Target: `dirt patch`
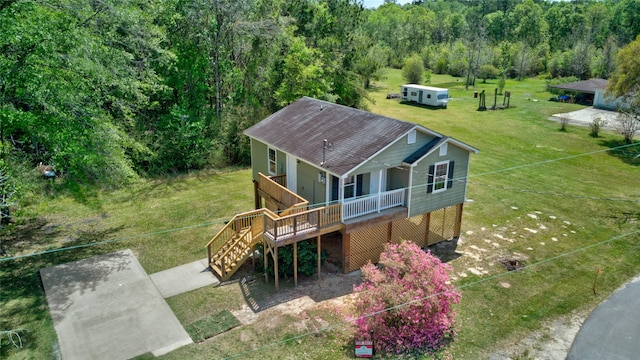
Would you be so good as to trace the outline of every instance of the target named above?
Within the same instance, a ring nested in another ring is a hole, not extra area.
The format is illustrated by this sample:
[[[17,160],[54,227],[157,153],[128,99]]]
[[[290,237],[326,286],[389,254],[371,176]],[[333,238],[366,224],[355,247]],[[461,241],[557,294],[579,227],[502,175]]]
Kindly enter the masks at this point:
[[[505,269],[509,271],[513,271],[521,269],[525,267],[525,266],[520,260],[512,258],[506,258],[508,259],[503,259],[498,261],[505,267]]]

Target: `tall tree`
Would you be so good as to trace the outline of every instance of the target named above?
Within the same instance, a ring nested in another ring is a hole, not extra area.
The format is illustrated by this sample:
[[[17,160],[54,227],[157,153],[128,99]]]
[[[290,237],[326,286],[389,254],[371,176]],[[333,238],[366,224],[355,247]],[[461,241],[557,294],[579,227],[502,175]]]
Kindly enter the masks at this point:
[[[640,59],[637,54],[640,54],[640,35],[638,35],[634,41],[621,48],[616,57],[616,69],[609,80],[607,91],[610,95],[622,98],[620,109],[625,114],[620,121],[619,130],[624,135],[626,143],[631,143],[636,130],[640,129]]]
[[[546,41],[548,30],[548,25],[544,17],[544,13],[541,7],[532,0],[526,0],[515,7],[511,15],[514,23],[517,24],[514,30],[514,35],[515,39],[522,42],[522,46],[519,53],[518,68],[518,74],[520,81],[525,76],[527,71],[526,66],[534,48],[535,48],[541,43]]]

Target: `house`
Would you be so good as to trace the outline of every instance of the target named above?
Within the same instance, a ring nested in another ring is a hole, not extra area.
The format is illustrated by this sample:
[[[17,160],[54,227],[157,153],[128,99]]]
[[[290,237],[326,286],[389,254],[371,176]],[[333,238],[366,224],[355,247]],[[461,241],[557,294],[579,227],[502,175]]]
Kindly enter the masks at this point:
[[[265,263],[269,254],[276,260],[278,247],[294,245],[294,262],[297,242],[316,239],[319,252],[328,237],[338,242],[338,254],[343,272],[357,270],[369,261],[377,262],[386,243],[410,239],[422,247],[459,236],[470,156],[479,150],[462,142],[419,125],[315,99],[304,97],[268,117],[245,131],[251,142],[252,174],[254,185],[256,210],[237,215],[207,246],[211,268],[222,278],[227,277],[252,252],[252,247],[261,242],[264,246]]]
[[[550,89],[573,95],[576,102],[591,105],[596,108],[607,110],[616,111],[620,105],[624,106],[626,104],[622,98],[615,98],[606,94],[606,90],[608,83],[608,81],[604,79],[588,79],[590,80],[585,80],[561,84],[550,86]]]

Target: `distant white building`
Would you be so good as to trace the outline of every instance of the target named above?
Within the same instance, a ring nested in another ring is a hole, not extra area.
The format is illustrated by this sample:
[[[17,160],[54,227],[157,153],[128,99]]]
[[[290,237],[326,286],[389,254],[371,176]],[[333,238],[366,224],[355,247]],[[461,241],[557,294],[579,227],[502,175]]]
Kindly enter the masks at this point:
[[[606,95],[606,90],[604,87],[596,89],[595,90],[593,105],[594,107],[602,109],[611,110],[615,111],[622,102],[622,98],[616,98]]]

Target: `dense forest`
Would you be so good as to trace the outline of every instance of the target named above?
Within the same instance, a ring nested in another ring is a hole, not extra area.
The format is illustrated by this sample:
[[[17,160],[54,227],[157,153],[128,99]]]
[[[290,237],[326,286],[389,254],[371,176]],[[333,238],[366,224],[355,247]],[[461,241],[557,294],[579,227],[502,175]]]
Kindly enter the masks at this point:
[[[428,71],[458,76],[472,88],[476,78],[570,77],[574,78],[607,77],[613,72],[616,52],[640,34],[640,0],[567,1],[497,0],[419,1],[401,6],[389,1],[375,10],[364,9],[360,2],[352,0],[16,0],[0,0],[0,104],[1,168],[0,177],[6,197],[8,183],[21,184],[39,164],[54,166],[55,171],[69,181],[117,186],[139,177],[236,164],[249,163],[248,141],[242,134],[242,130],[304,95],[364,109],[369,82],[379,78],[386,67],[402,67],[407,57],[419,55]]]

